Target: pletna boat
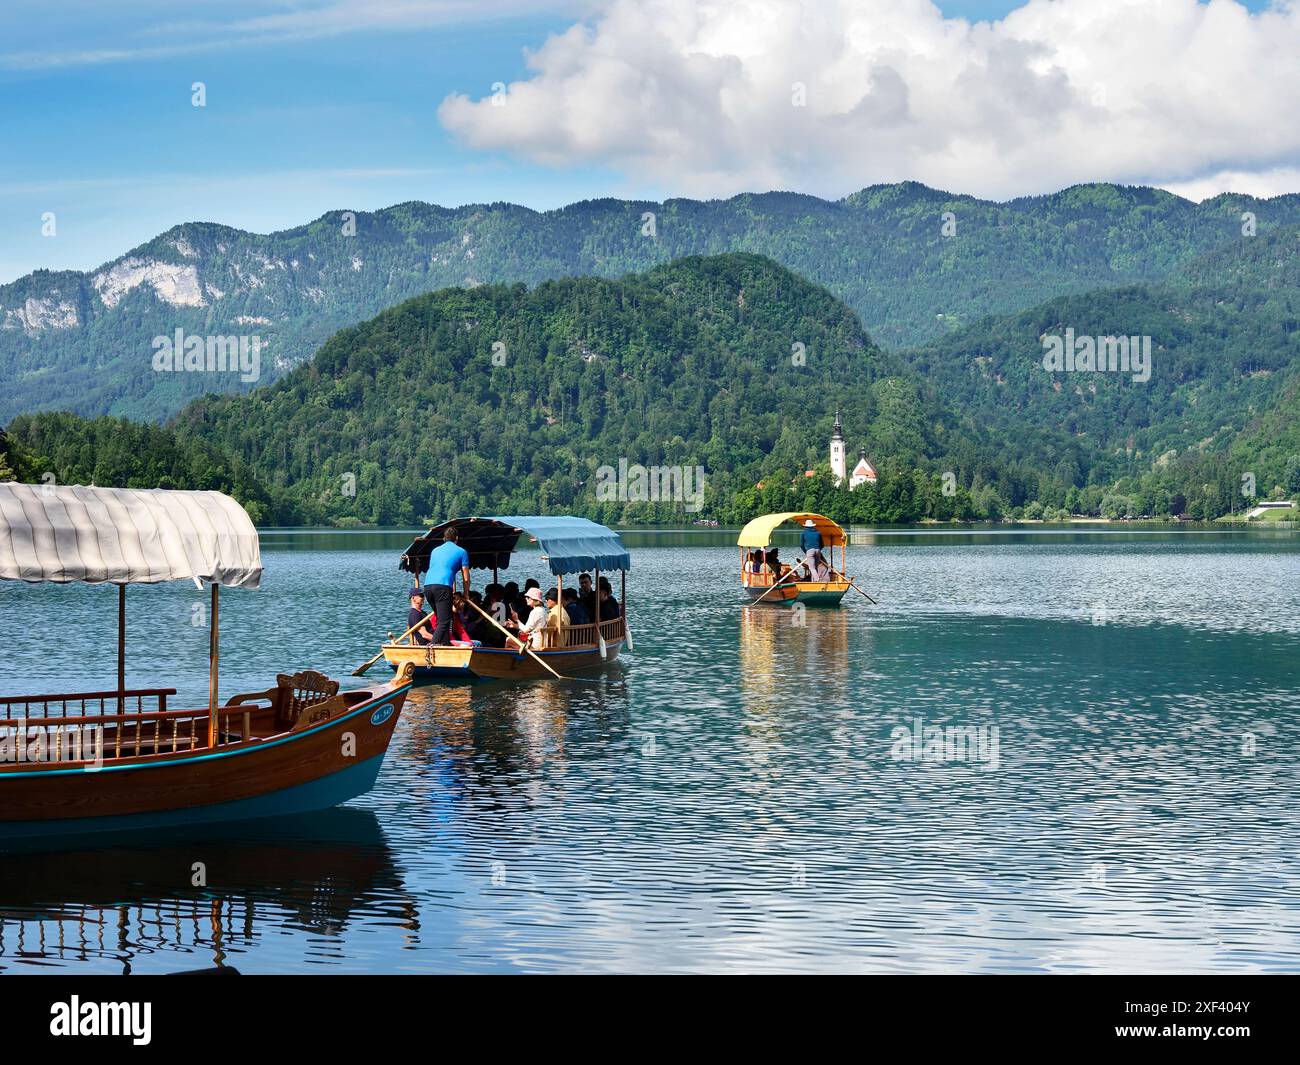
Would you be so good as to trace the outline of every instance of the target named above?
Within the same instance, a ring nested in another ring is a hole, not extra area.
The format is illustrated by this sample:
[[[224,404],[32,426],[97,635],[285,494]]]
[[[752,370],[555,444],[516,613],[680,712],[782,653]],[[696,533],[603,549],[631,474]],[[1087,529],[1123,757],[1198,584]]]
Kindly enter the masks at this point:
[[[750,521],[742,530],[739,537],[742,586],[753,603],[789,604],[796,602],[814,606],[837,606],[852,585],[851,580],[845,573],[847,538],[842,528],[834,521],[820,514],[787,512],[761,516]],[[823,556],[830,571],[830,579],[825,581],[809,580],[807,568],[800,565],[805,557],[802,550],[793,565],[781,561],[771,546],[773,534],[787,522],[799,527],[815,529],[821,535]],[[835,566],[835,547],[840,549],[839,568]]]
[[[111,583],[118,586],[118,669],[115,689],[2,697],[0,706],[0,842],[59,833],[76,835],[244,820],[328,808],[366,792],[374,783],[412,681],[408,675],[366,690],[339,691],[339,683],[311,670],[279,675],[270,688],[218,702],[219,587],[258,588],[263,573],[258,535],[243,507],[222,493],[0,483],[0,580]],[[190,579],[210,586],[209,705],[179,710],[168,703],[176,688],[127,689],[125,683],[126,585]]]
[[[413,666],[415,679],[433,681],[551,679],[600,668],[617,659],[625,643],[630,651],[633,640],[627,624],[626,575],[631,565],[630,555],[616,532],[587,519],[570,516],[455,517],[436,526],[414,541],[401,556],[398,567],[416,577],[427,570],[430,552],[443,542],[445,530],[456,527],[459,545],[469,554],[471,570],[491,570],[493,583],[499,582],[520,542],[537,544],[561,592],[565,576],[592,571],[594,586],[599,587],[601,573],[620,572],[619,617],[539,632],[540,641],[527,650],[484,646],[436,646],[419,643],[411,632],[382,645],[383,657],[395,669]]]

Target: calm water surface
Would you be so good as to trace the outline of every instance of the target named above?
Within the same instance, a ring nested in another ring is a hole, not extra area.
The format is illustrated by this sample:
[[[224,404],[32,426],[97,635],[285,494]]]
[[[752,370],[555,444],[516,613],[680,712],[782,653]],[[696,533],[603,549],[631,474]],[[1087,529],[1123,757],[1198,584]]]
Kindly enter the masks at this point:
[[[0,854],[0,971],[170,972],[224,963],[248,972],[603,971],[1300,971],[1300,742],[1300,536],[1287,532],[1135,530],[1086,532],[1043,529],[1015,532],[862,532],[849,564],[879,606],[852,595],[838,611],[741,606],[733,532],[633,532],[629,596],[636,651],[590,683],[427,687],[412,694],[375,791],[345,808],[289,821],[160,838],[132,836],[97,851]],[[345,678],[405,616],[405,578],[395,566],[409,533],[264,533],[264,589],[222,595],[222,697],[271,685],[277,672],[312,667]],[[108,588],[0,585],[0,694],[113,686],[115,675],[115,592]],[[129,685],[175,687],[193,704],[206,703],[206,630],[193,624],[205,597],[190,585],[129,589]],[[891,732],[921,725],[985,728],[984,761],[905,761]],[[539,560],[523,556],[510,576],[542,575]],[[191,887],[193,862],[206,864],[208,886]]]

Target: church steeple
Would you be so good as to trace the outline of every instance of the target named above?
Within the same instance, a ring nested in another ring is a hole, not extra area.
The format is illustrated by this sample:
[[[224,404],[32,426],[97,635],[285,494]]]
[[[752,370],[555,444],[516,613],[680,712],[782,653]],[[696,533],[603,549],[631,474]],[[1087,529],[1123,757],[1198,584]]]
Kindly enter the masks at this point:
[[[846,473],[845,446],[840,415],[837,409],[830,444],[830,462],[833,479],[837,486],[845,481]]]

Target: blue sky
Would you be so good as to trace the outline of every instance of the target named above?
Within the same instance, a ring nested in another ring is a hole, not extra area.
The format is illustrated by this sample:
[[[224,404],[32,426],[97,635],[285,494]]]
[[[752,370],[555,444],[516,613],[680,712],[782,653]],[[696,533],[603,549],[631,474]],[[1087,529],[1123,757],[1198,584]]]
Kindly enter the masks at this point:
[[[289,228],[333,209],[372,209],[414,198],[449,205],[505,199],[542,209],[596,196],[662,197],[751,187],[778,186],[840,196],[877,178],[927,177],[936,172],[899,149],[895,159],[826,176],[810,145],[807,174],[763,159],[725,174],[688,175],[689,167],[645,168],[618,148],[616,130],[605,147],[575,149],[569,159],[542,158],[545,122],[531,122],[527,134],[491,131],[481,107],[452,132],[438,111],[449,94],[487,98],[494,82],[514,83],[538,77],[524,53],[582,20],[598,20],[599,5],[501,0],[494,5],[457,0],[310,0],[294,3],[128,0],[113,3],[7,0],[0,54],[0,284],[37,268],[93,268],[179,222],[207,219],[261,232]],[[937,5],[947,18],[996,21],[1020,5],[989,0],[943,0]],[[206,84],[207,106],[191,106],[191,84]],[[41,236],[43,213],[56,214],[57,235]],[[1170,178],[1196,178],[1194,159]],[[985,192],[976,181],[953,191]],[[559,68],[549,83],[563,92]]]

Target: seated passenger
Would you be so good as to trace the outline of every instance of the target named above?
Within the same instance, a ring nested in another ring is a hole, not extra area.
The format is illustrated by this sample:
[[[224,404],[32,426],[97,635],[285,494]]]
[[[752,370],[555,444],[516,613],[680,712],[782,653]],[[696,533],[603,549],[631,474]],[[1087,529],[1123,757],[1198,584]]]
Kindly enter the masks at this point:
[[[541,591],[539,582],[533,578],[526,579],[521,598],[524,602],[518,602],[514,604],[517,612],[521,617],[525,616],[531,609],[526,600],[527,595],[530,590],[536,590],[540,595]]]
[[[516,634],[507,640],[507,646],[520,651],[525,645],[540,646],[542,641],[541,631],[547,626],[548,615],[541,592],[538,587],[530,587],[525,594],[525,600],[529,607],[527,618],[523,624],[516,624]]]
[[[477,590],[471,590],[468,594],[469,601],[466,605],[465,620],[466,627],[473,639],[482,640],[482,629],[488,627],[488,623],[483,616],[484,602],[482,593]]]
[[[430,616],[425,614],[423,610],[424,595],[418,590],[413,590],[409,596],[409,607],[406,627],[408,630],[417,625],[424,619],[425,624],[410,634],[412,642],[425,646],[431,642],[433,635],[432,627],[427,623]]]
[[[482,605],[484,610],[488,613],[500,624],[504,624],[508,621],[518,619],[508,599],[506,587],[498,583],[493,583],[486,586]]]
[[[545,594],[545,603],[548,611],[547,628],[554,630],[568,627],[570,623],[568,615],[561,605],[560,593],[557,588],[551,588]]]
[[[527,607],[523,605],[524,599],[517,582],[511,581],[504,586],[504,601],[509,611],[513,612],[519,618],[526,617]]]
[[[579,600],[589,619],[593,619],[595,615],[596,594],[591,575],[583,572],[579,578]]]
[[[621,609],[619,603],[612,595],[612,589],[607,579],[602,576],[599,582],[599,588],[598,621],[605,621],[612,620],[621,616]]]
[[[475,639],[471,632],[467,615],[470,609],[466,604],[465,598],[459,593],[454,593],[453,598],[451,622],[451,645],[456,646],[481,646],[481,641]]]
[[[517,615],[507,603],[505,597],[506,589],[498,583],[487,586],[483,609],[497,624],[483,620],[478,636],[485,646],[501,648],[506,646],[506,633],[502,631],[518,624],[519,620]]]
[[[579,601],[577,593],[573,588],[566,588],[563,593],[563,604],[571,625],[581,625],[590,623],[590,618],[583,604]]]

